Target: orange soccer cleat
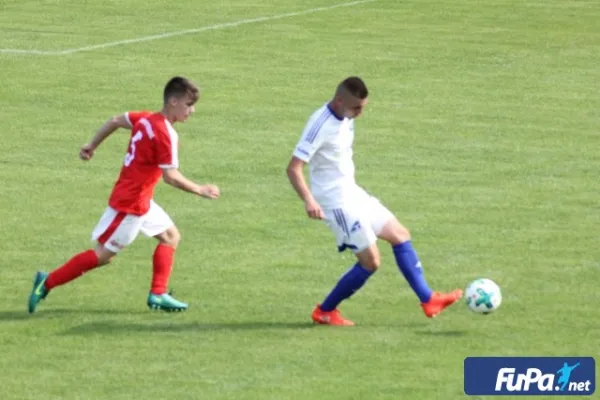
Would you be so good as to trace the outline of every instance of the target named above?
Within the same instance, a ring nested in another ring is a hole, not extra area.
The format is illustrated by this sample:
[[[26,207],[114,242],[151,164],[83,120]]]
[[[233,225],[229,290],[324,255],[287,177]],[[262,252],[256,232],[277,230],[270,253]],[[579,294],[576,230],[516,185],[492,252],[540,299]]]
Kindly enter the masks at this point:
[[[436,316],[441,313],[444,309],[458,301],[462,296],[463,292],[459,288],[449,293],[444,293],[434,292],[430,299],[427,303],[422,303],[421,305],[425,314],[428,318],[432,318]]]
[[[315,323],[319,324],[337,326],[355,326],[354,322],[353,322],[342,317],[340,311],[337,309],[328,312],[321,310],[320,304],[315,307],[312,313],[312,319]]]

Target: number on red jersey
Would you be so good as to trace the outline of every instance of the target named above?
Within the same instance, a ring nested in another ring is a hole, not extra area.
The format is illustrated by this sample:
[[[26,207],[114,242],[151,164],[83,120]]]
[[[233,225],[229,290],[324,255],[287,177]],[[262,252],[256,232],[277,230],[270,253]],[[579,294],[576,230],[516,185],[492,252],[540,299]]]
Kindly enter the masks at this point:
[[[124,164],[127,168],[135,158],[136,142],[137,142],[143,138],[143,135],[141,131],[137,131],[137,132],[131,139],[129,149],[125,156],[124,163]]]

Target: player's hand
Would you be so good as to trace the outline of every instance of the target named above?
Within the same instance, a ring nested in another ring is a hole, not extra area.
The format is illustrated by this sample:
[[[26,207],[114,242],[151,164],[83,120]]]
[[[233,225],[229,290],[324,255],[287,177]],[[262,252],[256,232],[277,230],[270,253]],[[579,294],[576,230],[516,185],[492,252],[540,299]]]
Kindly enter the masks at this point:
[[[79,154],[80,158],[85,161],[89,160],[93,157],[95,150],[90,144],[85,144],[85,145],[81,147]]]
[[[309,218],[316,219],[324,219],[324,213],[320,205],[315,201],[311,199],[305,202],[305,209],[307,214]]]
[[[208,184],[209,185],[204,185],[200,186],[200,190],[199,192],[200,196],[211,199],[215,199],[219,197],[220,195],[220,191],[218,187],[216,185]]]

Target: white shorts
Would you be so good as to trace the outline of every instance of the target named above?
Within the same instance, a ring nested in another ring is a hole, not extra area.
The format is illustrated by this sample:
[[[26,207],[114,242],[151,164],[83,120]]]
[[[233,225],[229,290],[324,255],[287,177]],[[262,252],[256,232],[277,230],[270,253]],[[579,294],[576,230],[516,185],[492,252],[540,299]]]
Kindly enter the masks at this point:
[[[166,212],[157,204],[152,199],[149,211],[145,214],[140,216],[117,211],[110,207],[107,208],[92,233],[92,239],[103,245],[109,250],[116,253],[123,249],[134,241],[140,232],[148,237],[152,237],[164,232],[174,224]]]
[[[339,251],[342,252],[347,248],[351,249],[354,254],[359,253],[366,249],[376,242],[378,236],[387,222],[391,220],[395,216],[376,198],[370,195],[362,201],[346,206],[340,208],[324,210],[325,217],[325,221],[330,230],[334,233]]]

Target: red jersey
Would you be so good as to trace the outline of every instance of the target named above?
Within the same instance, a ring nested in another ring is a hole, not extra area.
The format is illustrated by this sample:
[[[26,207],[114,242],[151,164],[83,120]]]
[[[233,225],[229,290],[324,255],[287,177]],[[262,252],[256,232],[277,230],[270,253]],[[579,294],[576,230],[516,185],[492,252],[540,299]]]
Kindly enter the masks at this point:
[[[178,153],[178,136],[171,124],[162,113],[143,112],[129,112],[125,114],[132,127],[131,136],[121,172],[110,196],[109,204],[114,210],[136,215],[143,215],[149,210],[150,202],[153,197],[155,187],[162,175],[162,168],[179,168]]]

